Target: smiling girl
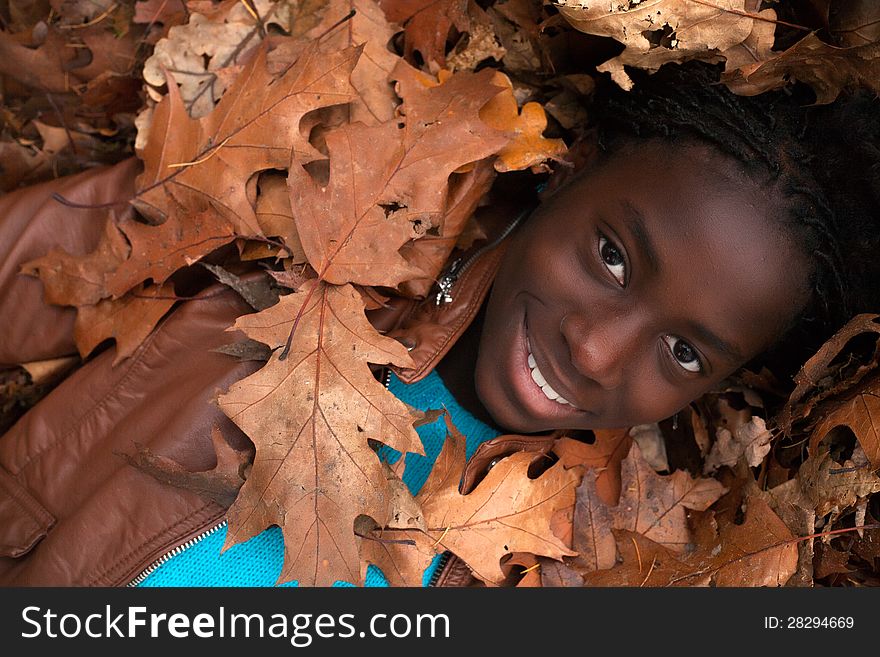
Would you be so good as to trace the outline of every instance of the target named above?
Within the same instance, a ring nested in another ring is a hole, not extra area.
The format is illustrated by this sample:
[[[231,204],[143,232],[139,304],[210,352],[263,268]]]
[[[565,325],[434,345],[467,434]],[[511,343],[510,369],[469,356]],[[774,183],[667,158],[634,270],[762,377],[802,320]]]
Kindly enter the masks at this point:
[[[421,410],[445,406],[468,440],[468,455],[492,436],[632,426],[663,420],[759,357],[792,368],[854,312],[877,309],[875,277],[880,160],[877,103],[856,93],[826,107],[812,107],[799,93],[779,92],[745,99],[716,84],[718,68],[702,65],[669,66],[639,80],[631,94],[611,88],[597,91],[593,128],[574,150],[579,166],[554,174],[539,206],[512,234],[482,256],[457,283],[386,329],[410,348],[418,368],[391,378],[390,391]],[[210,401],[214,394],[259,368],[212,350],[227,341],[222,330],[248,307],[229,290],[211,292],[180,304],[127,363],[113,369],[111,349],[92,358],[0,438],[0,481],[21,503],[0,505],[0,583],[18,584],[272,585],[285,559],[281,532],[275,527],[221,554],[224,506],[158,482],[113,456],[142,441],[196,472],[214,467],[211,428],[218,425],[231,445],[244,448],[249,440]],[[72,313],[40,303],[38,282],[14,276],[20,264],[60,244],[73,253],[92,250],[101,226],[88,211],[74,215],[47,200],[55,190],[84,204],[108,202],[132,187],[137,167],[129,164],[9,195],[0,201],[0,312],[7,322],[0,361],[13,363],[72,352]],[[444,439],[438,424],[419,428],[428,457],[408,460],[403,480],[417,493]],[[425,581],[438,580],[436,565]],[[382,582],[375,571],[366,582]]]

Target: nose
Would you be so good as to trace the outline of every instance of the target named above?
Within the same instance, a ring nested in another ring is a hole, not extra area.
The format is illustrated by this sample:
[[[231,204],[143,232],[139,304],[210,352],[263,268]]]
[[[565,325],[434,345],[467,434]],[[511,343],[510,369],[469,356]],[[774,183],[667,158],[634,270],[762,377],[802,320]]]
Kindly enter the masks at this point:
[[[568,346],[572,364],[582,375],[593,380],[604,389],[612,390],[621,386],[628,364],[637,352],[639,330],[637,317],[630,315],[617,315],[613,313],[604,313],[600,311],[590,317],[580,313],[568,313],[562,319],[560,329]]]

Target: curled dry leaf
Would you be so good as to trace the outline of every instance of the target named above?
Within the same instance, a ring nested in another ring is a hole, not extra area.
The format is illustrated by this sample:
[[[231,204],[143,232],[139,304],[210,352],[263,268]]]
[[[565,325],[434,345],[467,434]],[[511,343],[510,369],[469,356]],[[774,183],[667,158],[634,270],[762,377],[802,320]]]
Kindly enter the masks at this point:
[[[786,432],[790,432],[795,422],[809,417],[816,404],[825,399],[845,391],[860,381],[865,375],[876,367],[880,348],[880,322],[877,321],[880,316],[872,314],[862,314],[854,317],[828,340],[822,346],[801,368],[794,378],[796,385],[778,416],[778,422]],[[879,335],[870,363],[857,365],[855,369],[845,369],[846,362],[842,365],[831,363],[841,354],[848,342],[858,336],[873,333]]]
[[[749,466],[759,466],[770,450],[771,433],[767,428],[764,419],[754,415],[749,422],[735,427],[732,431],[725,428],[718,428],[716,438],[709,453],[704,462],[703,474],[710,474],[722,466],[733,467],[740,458],[744,457]]]
[[[748,14],[746,0],[731,0],[722,6],[714,2],[693,2],[689,0],[658,0],[651,2],[631,3],[586,2],[582,0],[561,0],[557,5],[561,14],[577,29],[585,33],[613,38],[625,46],[625,51],[596,68],[601,72],[610,72],[612,79],[625,89],[632,88],[632,82],[624,70],[625,64],[655,72],[664,63],[699,59],[713,62],[722,60],[722,53],[746,41],[753,32],[755,19]]]
[[[410,410],[374,378],[367,363],[411,366],[411,360],[402,344],[380,335],[366,320],[360,295],[350,286],[330,286],[312,279],[268,309],[239,318],[234,328],[274,349],[283,346],[293,331],[290,349],[284,361],[275,353],[261,370],[235,384],[218,399],[219,407],[254,441],[257,450],[252,471],[228,515],[227,547],[249,539],[273,524],[282,527],[286,555],[280,581],[296,580],[303,586],[331,585],[338,580],[359,582],[360,567],[353,525],[357,516],[366,515],[381,527],[389,521],[392,497],[379,459],[367,440],[379,441],[399,451],[423,453]]]
[[[723,81],[733,92],[744,95],[754,95],[784,86],[791,79],[797,79],[810,85],[815,92],[817,104],[825,104],[833,102],[844,88],[859,85],[869,88],[876,93],[880,92],[880,43],[876,42],[845,48],[835,47],[824,42],[815,33],[811,33],[783,52],[758,64],[746,65],[724,76]]]
[[[470,16],[468,11],[470,0],[379,0],[379,4],[390,21],[403,25],[405,29],[405,56],[409,61],[413,61],[413,53],[417,51],[428,66],[436,70],[446,65],[446,44],[448,36],[453,27],[460,33],[469,33],[471,28]]]
[[[442,450],[453,452],[453,456],[440,454],[450,462],[441,468],[441,475],[433,479],[433,469],[418,498],[422,506],[429,536],[443,549],[448,549],[465,561],[479,579],[488,583],[501,583],[505,577],[499,562],[503,556],[515,552],[527,552],[556,559],[573,554],[549,529],[550,519],[555,511],[572,505],[581,467],[567,469],[559,462],[535,479],[528,479],[528,469],[536,455],[526,452],[517,452],[499,461],[473,491],[463,497],[458,490],[459,478],[464,466],[464,440],[452,438],[451,432]]]
[[[516,452],[500,460],[467,496],[458,491],[465,465],[465,440],[446,415],[447,438],[431,472],[416,498],[422,509],[426,529],[392,533],[385,531],[380,535],[410,539],[410,545],[400,543],[369,547],[371,559],[386,573],[386,568],[406,574],[393,576],[409,582],[420,581],[429,550],[435,553],[449,550],[466,562],[477,578],[489,584],[502,585],[507,577],[501,559],[518,552],[555,559],[574,554],[551,530],[551,522],[556,513],[573,505],[576,486],[582,471],[581,466],[566,468],[559,462],[533,480],[528,477],[528,471],[537,454],[530,452]]]
[[[253,7],[260,19],[256,19],[246,3],[227,0],[209,17],[199,13],[191,13],[187,24],[171,27],[167,36],[156,43],[152,55],[146,60],[143,70],[144,81],[151,86],[151,95],[157,96],[166,83],[166,71],[173,73],[175,83],[179,88],[179,95],[191,117],[200,118],[211,112],[226,90],[227,83],[231,76],[222,72],[230,67],[240,67],[251,50],[262,42],[266,26],[273,24],[285,31],[290,30],[291,12],[296,3],[285,0],[253,0]],[[320,16],[320,6],[315,14]],[[169,0],[168,5],[177,4]]]
[[[880,424],[880,377],[873,376],[863,382],[841,399],[829,403],[827,411],[814,429],[810,437],[810,451],[815,454],[819,443],[836,427],[844,426],[849,428],[855,435],[870,464],[872,470],[880,469],[880,434],[877,429]]]
[[[842,464],[835,461],[827,447],[815,451],[800,467],[796,480],[799,484],[806,502],[805,506],[814,510],[820,518],[831,512],[836,514],[849,509],[871,494],[880,492],[880,479],[869,467],[864,454],[858,448],[854,451],[852,459],[845,460]]]

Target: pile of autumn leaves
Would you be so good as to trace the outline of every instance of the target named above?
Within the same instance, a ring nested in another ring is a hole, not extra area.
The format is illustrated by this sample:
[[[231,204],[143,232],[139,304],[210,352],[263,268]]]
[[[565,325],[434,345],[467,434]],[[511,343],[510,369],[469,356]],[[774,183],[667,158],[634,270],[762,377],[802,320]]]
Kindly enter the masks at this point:
[[[423,571],[438,552],[451,550],[486,584],[603,585],[756,585],[811,584],[816,576],[847,572],[850,555],[808,537],[839,522],[864,524],[870,496],[879,491],[880,442],[872,427],[875,354],[855,365],[834,360],[853,336],[879,332],[870,318],[859,318],[807,365],[783,414],[781,429],[810,443],[807,460],[781,461],[771,447],[781,443],[765,425],[761,392],[773,388],[762,374],[702,398],[679,421],[700,454],[702,469],[669,471],[659,426],[597,432],[592,445],[564,437],[503,457],[482,479],[466,472],[464,439],[448,421],[447,441],[426,483],[414,498],[400,479],[405,458],[392,468],[380,462],[371,443],[379,442],[403,453],[424,453],[414,426],[426,419],[377,383],[371,364],[405,369],[413,364],[404,346],[374,330],[363,311],[380,307],[390,289],[411,297],[425,297],[455,245],[473,239],[472,213],[499,172],[544,169],[565,154],[564,142],[543,137],[547,119],[541,105],[527,102],[529,85],[489,67],[474,73],[478,62],[494,57],[510,72],[541,69],[551,47],[542,40],[537,3],[511,1],[485,11],[469,2],[432,3],[408,14],[403,3],[348,0],[289,2],[254,1],[154,3],[156,21],[175,22],[144,67],[150,101],[138,118],[138,154],[144,165],[132,204],[140,214],[108,208],[104,235],[95,252],[81,258],[57,251],[29,264],[27,271],[42,278],[49,302],[77,307],[76,341],[83,357],[108,338],[116,339],[116,361],[129,357],[175,302],[171,276],[224,247],[234,246],[241,261],[272,262],[272,276],[285,293],[240,318],[233,328],[272,350],[264,367],[218,396],[217,404],[254,442],[256,451],[250,471],[229,511],[228,545],[242,542],[275,524],[284,532],[285,560],[280,579],[314,585],[362,581],[368,563],[376,564],[394,585],[421,585]],[[741,35],[719,50],[733,63],[736,53],[769,53],[765,21],[716,11],[712,32]],[[561,125],[579,115],[562,101],[589,88],[582,76],[571,76],[561,84],[553,116]],[[662,34],[659,51],[639,59],[648,69],[699,47]],[[600,35],[608,19],[575,8],[562,12],[580,28]],[[762,66],[739,61],[729,73],[758,86]],[[844,425],[857,437],[855,448],[841,453],[830,438]],[[611,26],[646,20],[632,1]],[[398,30],[392,19],[404,25],[403,57],[386,47]],[[679,20],[678,3],[663,3],[664,25]],[[454,29],[469,37],[447,52],[447,36]],[[607,69],[619,76],[632,44]],[[521,27],[521,39],[505,38],[501,24]],[[875,558],[869,547],[849,545],[866,563]],[[771,87],[786,75],[782,61],[772,79]],[[238,281],[232,273],[213,270],[225,281]],[[647,35],[645,53],[659,47]],[[416,51],[425,65],[413,66]]]

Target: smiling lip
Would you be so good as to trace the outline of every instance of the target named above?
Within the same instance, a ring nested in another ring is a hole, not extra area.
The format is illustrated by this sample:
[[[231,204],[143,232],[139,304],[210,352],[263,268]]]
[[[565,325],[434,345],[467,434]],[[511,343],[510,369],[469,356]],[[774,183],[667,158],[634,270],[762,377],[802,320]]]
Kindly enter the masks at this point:
[[[563,398],[563,402],[559,402],[559,394],[548,384],[536,361],[534,369],[529,362],[534,359],[529,338],[527,317],[524,316],[521,328],[521,344],[517,354],[513,384],[519,402],[527,413],[533,417],[557,420],[588,412],[574,406],[571,402]],[[533,374],[535,369],[539,370],[537,377]],[[551,395],[557,395],[555,401]],[[539,384],[543,378],[544,384]]]

